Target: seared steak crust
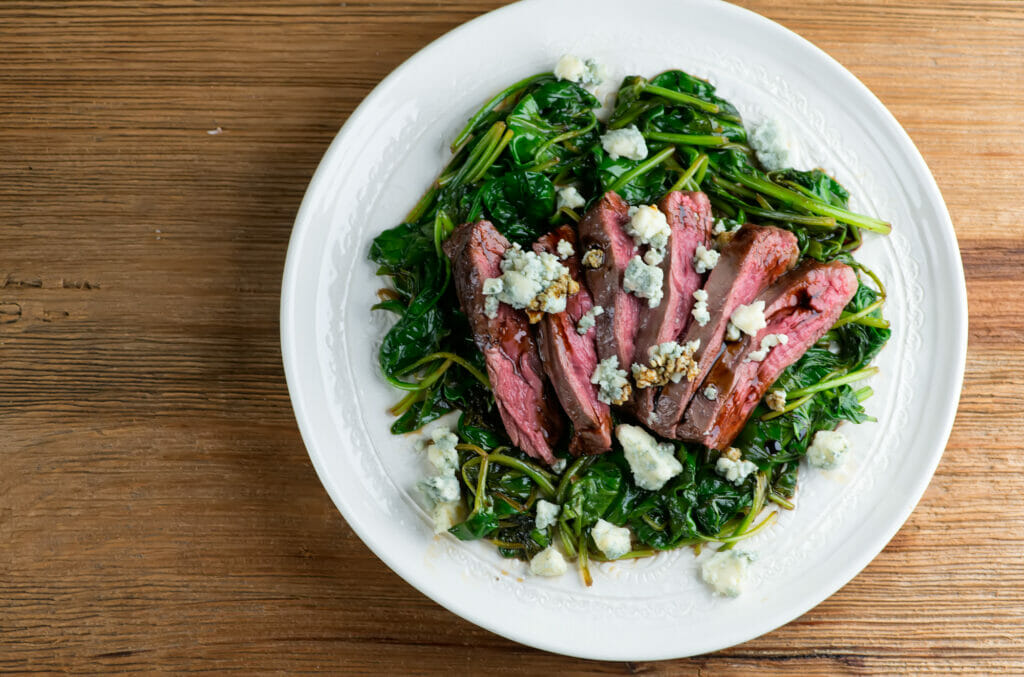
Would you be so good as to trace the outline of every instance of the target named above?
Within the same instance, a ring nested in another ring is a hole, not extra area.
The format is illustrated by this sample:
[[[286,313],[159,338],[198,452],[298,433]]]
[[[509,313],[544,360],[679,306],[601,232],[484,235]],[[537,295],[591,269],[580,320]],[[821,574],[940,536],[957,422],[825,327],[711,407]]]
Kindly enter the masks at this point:
[[[563,425],[562,417],[549,394],[535,340],[525,313],[501,303],[496,318],[488,318],[485,312],[484,280],[501,276],[500,263],[510,244],[488,220],[465,224],[456,229],[444,245],[444,250],[452,262],[454,283],[461,306],[469,319],[476,343],[483,353],[499,412],[512,443],[531,456],[552,463],[556,460],[551,449],[561,436]]]
[[[561,404],[573,425],[573,433],[569,448],[574,455],[604,453],[612,448],[610,406],[597,400],[597,387],[589,381],[598,363],[595,342],[595,328],[591,327],[583,336],[577,332],[577,323],[593,306],[591,295],[582,283],[579,292],[569,297],[564,312],[544,315],[538,326],[538,342],[543,365]],[[555,254],[559,241],[568,241],[576,250],[577,242],[575,231],[570,226],[563,226],[543,237],[533,246],[538,253],[544,251]],[[562,263],[569,268],[571,277],[579,282],[581,277],[578,253],[565,258]]]
[[[628,369],[633,359],[635,340],[641,308],[641,300],[623,290],[623,274],[629,262],[637,252],[637,247],[624,229],[629,220],[627,204],[614,192],[607,192],[581,220],[578,226],[580,246],[579,253],[583,260],[585,281],[595,304],[603,307],[604,313],[596,320],[596,341],[598,358],[602,360],[617,356],[620,368]],[[597,256],[590,252],[601,252]]]
[[[709,322],[702,326],[692,322],[680,343],[699,340],[699,346],[694,355],[698,368],[696,377],[665,385],[656,401],[653,413],[643,422],[664,437],[676,437],[678,425],[692,396],[719,355],[723,339],[732,313],[738,306],[749,304],[767,287],[795,264],[799,254],[796,236],[780,228],[747,224],[742,227],[722,251],[718,263],[709,276],[704,288],[708,295]]]
[[[758,297],[766,303],[765,315],[769,324],[754,337],[746,336],[741,341],[730,344],[711,370],[698,392],[692,399],[684,421],[679,427],[679,438],[691,441],[699,441],[710,448],[723,449],[739,434],[749,416],[769,388],[787,367],[796,361],[830,329],[857,290],[858,282],[853,268],[839,262],[822,263],[808,262],[784,276]],[[749,355],[760,347],[762,338],[771,334],[786,334],[788,341],[783,345],[777,345],[760,361],[749,360]],[[716,400],[709,400],[703,392],[710,385],[718,392]]]

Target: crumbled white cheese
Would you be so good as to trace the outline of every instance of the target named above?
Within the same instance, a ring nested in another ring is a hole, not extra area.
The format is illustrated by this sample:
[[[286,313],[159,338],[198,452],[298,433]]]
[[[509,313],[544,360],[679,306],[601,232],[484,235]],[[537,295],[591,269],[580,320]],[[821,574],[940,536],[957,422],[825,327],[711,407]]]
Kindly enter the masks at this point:
[[[807,454],[808,461],[812,466],[823,469],[834,469],[840,466],[850,448],[850,443],[844,435],[837,431],[818,431],[815,435]]]
[[[741,593],[749,570],[749,566],[756,558],[752,553],[734,550],[717,552],[701,565],[701,576],[704,582],[710,586],[716,594],[731,597],[736,597]]]
[[[727,329],[725,335],[725,340],[733,342],[739,340],[741,336],[740,330],[730,321],[727,326]]]
[[[564,471],[567,466],[567,459],[561,458],[551,465],[551,469],[555,474],[560,474]]]
[[[560,512],[560,505],[549,502],[543,499],[539,499],[536,505],[536,527],[539,531],[545,529],[555,523]]]
[[[634,124],[624,128],[612,130],[601,136],[602,146],[612,160],[622,157],[636,161],[644,160],[648,156],[648,151],[644,137]]]
[[[758,159],[764,168],[771,172],[790,167],[793,161],[796,149],[795,143],[787,128],[777,119],[769,118],[756,125],[748,136],[748,142],[755,151]]]
[[[620,558],[631,550],[631,537],[629,529],[624,527],[618,527],[603,519],[599,519],[590,532],[595,544],[608,559],[613,560]]]
[[[554,72],[557,79],[569,81],[586,86],[599,86],[606,76],[604,67],[591,59],[583,60],[574,55],[566,54],[561,57],[557,63]]]
[[[682,465],[674,455],[674,446],[668,443],[658,443],[656,439],[641,427],[627,424],[621,424],[616,427],[616,436],[623,449],[625,457],[633,474],[635,482],[639,487],[654,491],[660,490],[668,480],[682,472]]]
[[[732,221],[725,219],[719,219],[714,222],[712,230],[712,235],[717,236],[725,233],[729,233],[739,229],[742,224],[737,221]]]
[[[482,293],[486,295],[496,295],[502,292],[504,289],[503,279],[499,278],[489,278],[484,280],[482,287]]]
[[[458,516],[461,509],[461,486],[456,474],[458,467],[458,455],[456,447],[459,438],[448,428],[442,426],[434,429],[431,433],[432,443],[425,446],[425,452],[429,461],[437,471],[437,475],[427,478],[417,484],[430,505],[430,516],[434,526],[434,532],[439,534],[446,531],[459,521]]]
[[[444,533],[457,523],[461,521],[459,517],[460,505],[456,502],[436,503],[431,509],[430,516],[433,523],[433,530],[435,534]]]
[[[741,484],[750,474],[757,471],[757,466],[751,462],[746,460],[734,460],[723,455],[718,458],[715,468],[717,473],[722,476],[728,481],[732,482],[737,485]]]
[[[712,401],[716,401],[718,397],[719,393],[718,387],[713,384],[709,384],[703,391],[703,394],[705,398]]]
[[[788,342],[788,336],[784,334],[766,334],[761,340],[759,349],[755,351],[751,351],[745,359],[745,362],[755,361],[759,362],[764,360],[772,348],[778,345],[786,345]]]
[[[595,326],[596,318],[604,313],[604,307],[597,305],[595,305],[588,310],[580,319],[577,324],[577,333],[584,336],[589,330]]]
[[[559,258],[563,260],[566,259],[575,254],[575,251],[571,243],[567,240],[561,239],[558,243],[556,249]]]
[[[618,356],[612,356],[599,362],[591,378],[591,383],[600,386],[597,396],[598,400],[607,404],[620,404],[630,397],[631,387],[628,381],[626,371],[619,368]]]
[[[427,478],[419,483],[419,487],[427,499],[433,504],[452,502],[458,501],[461,495],[459,480],[453,475],[438,475]]]
[[[432,443],[426,447],[426,454],[428,459],[440,475],[454,475],[458,467],[458,453],[456,449],[459,438],[446,427],[438,427],[431,432]]]
[[[783,389],[775,389],[768,392],[764,399],[766,406],[773,411],[781,412],[785,409],[787,401],[787,392]]]
[[[557,196],[557,209],[567,208],[570,209],[577,209],[586,205],[586,201],[575,186],[568,186],[559,189]]]
[[[644,262],[652,266],[657,266],[661,264],[664,259],[665,251],[658,249],[649,249],[644,253],[643,258]]]
[[[553,547],[549,546],[533,557],[530,562],[530,571],[533,575],[553,577],[563,575],[567,570],[567,564],[561,553]]]
[[[497,305],[490,302],[490,297],[516,308],[539,313],[557,313],[565,310],[567,296],[578,291],[578,283],[572,280],[568,270],[555,255],[548,252],[537,253],[523,250],[520,245],[515,244],[506,251],[501,264],[502,274],[500,278],[491,278],[483,281],[482,292],[488,299],[485,303],[485,313],[493,319],[497,312]]]
[[[707,249],[703,244],[699,244],[696,249],[694,258],[694,262],[695,271],[699,274],[703,274],[713,269],[717,264],[720,257],[720,253],[713,249]]]
[[[665,342],[648,348],[649,363],[645,365],[634,363],[631,369],[637,388],[645,388],[665,385],[670,381],[677,383],[681,381],[684,376],[689,380],[693,380],[699,372],[699,366],[693,358],[694,353],[699,349],[700,343],[699,338],[682,345],[674,341]]]
[[[767,326],[767,321],[764,314],[765,305],[764,301],[759,300],[747,305],[740,305],[735,309],[730,318],[731,324],[741,331],[751,336],[755,336],[759,331]]]
[[[627,265],[623,278],[623,289],[634,294],[635,296],[648,299],[649,307],[654,308],[659,305],[663,297],[663,283],[664,275],[661,268],[647,264],[636,254]]]
[[[576,56],[571,54],[565,54],[559,59],[554,70],[554,74],[558,80],[567,80],[571,82],[578,83],[582,81],[586,74],[586,66],[583,60]]]
[[[708,295],[705,290],[699,289],[693,293],[693,297],[696,301],[691,311],[692,316],[699,326],[706,326],[710,319],[710,313],[708,309]]]
[[[625,228],[626,232],[630,235],[638,246],[648,245],[653,249],[664,250],[667,246],[671,231],[666,216],[654,205],[643,205],[636,207],[629,207],[629,213],[630,219]]]

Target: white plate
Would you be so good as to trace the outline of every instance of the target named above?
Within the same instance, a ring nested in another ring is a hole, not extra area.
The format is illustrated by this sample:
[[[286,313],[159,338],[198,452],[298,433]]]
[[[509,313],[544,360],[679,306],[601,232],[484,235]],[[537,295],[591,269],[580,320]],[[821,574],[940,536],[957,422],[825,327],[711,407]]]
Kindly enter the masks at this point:
[[[351,116],[324,156],[299,211],[289,247],[282,294],[282,350],[289,388],[301,432],[321,481],[353,529],[386,564],[423,593],[468,620],[517,641],[554,652],[607,660],[652,660],[704,653],[746,641],[796,618],[841,588],[883,548],[909,515],[929,481],[947,440],[959,397],[966,349],[966,298],[961,261],[951,222],[934,180],[906,133],[872,93],[836,62],[808,42],[767,19],[725,3],[657,0],[569,2],[530,0],[482,16],[430,44],[385,79]],[[527,75],[549,69],[565,51],[607,63],[615,83],[625,74],[651,75],[674,66],[711,79],[750,121],[766,114],[781,117],[802,140],[804,162],[826,168],[852,191],[854,209],[892,219],[894,233],[888,238],[869,236],[859,255],[889,284],[887,311],[895,335],[876,363],[883,369],[867,407],[879,423],[845,427],[855,446],[850,462],[837,474],[803,471],[797,507],[749,545],[761,554],[747,593],[737,599],[714,598],[697,578],[698,560],[688,548],[641,561],[598,565],[593,587],[586,589],[572,573],[555,580],[530,577],[522,563],[501,559],[491,545],[433,536],[412,486],[428,470],[409,437],[391,437],[386,408],[400,396],[381,379],[375,361],[385,318],[369,310],[379,283],[365,254],[374,235],[398,223],[441,168],[447,145],[473,111],[500,88]]]

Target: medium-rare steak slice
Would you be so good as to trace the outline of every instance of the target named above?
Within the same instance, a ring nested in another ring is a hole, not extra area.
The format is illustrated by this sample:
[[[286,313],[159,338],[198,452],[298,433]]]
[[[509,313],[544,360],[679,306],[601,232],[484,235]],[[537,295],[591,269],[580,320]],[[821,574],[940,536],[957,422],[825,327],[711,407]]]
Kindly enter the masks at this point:
[[[631,259],[638,253],[633,239],[623,230],[629,221],[628,206],[615,192],[607,192],[579,222],[579,252],[587,286],[594,304],[602,307],[605,312],[596,319],[596,343],[598,359],[604,360],[614,356],[618,358],[619,367],[628,370],[633,358],[635,340],[641,305],[647,303],[622,289],[624,272]]]
[[[597,399],[598,388],[590,381],[598,362],[595,344],[595,328],[589,327],[582,336],[577,330],[579,321],[594,306],[589,291],[581,284],[579,292],[568,297],[564,313],[545,313],[538,326],[539,349],[544,368],[554,388],[562,407],[573,424],[574,432],[569,449],[574,455],[603,453],[611,449],[611,415],[609,406]],[[540,238],[534,246],[534,251],[558,254],[560,242],[566,242],[575,250],[577,245],[575,232],[570,226],[564,226]],[[579,281],[581,273],[578,254],[563,257],[563,264],[568,268],[573,279]]]
[[[664,273],[664,295],[660,304],[655,309],[641,303],[635,347],[634,362],[647,364],[649,349],[660,344],[678,339],[687,326],[694,303],[693,293],[703,285],[704,275],[697,273],[693,263],[698,244],[709,249],[713,222],[710,203],[705,193],[673,191],[663,198],[657,207],[665,214],[671,231],[664,258],[660,265]],[[640,421],[645,421],[654,409],[656,387],[634,388],[630,407]]]
[[[852,268],[839,262],[824,264],[811,261],[782,277],[759,297],[766,305],[767,326],[752,337],[746,335],[742,341],[728,345],[691,401],[684,420],[678,430],[680,439],[701,442],[712,449],[724,449],[740,432],[750,414],[784,369],[796,361],[830,329],[857,290],[858,280]],[[763,346],[777,343],[764,355]],[[715,399],[708,399],[707,394],[716,394]],[[765,337],[774,337],[764,343]],[[786,335],[784,342],[778,338]]]
[[[477,345],[483,353],[501,419],[512,442],[529,455],[552,464],[556,460],[551,449],[561,435],[563,426],[561,415],[545,387],[544,373],[526,313],[501,303],[494,319],[488,318],[485,312],[484,280],[501,277],[500,263],[510,244],[488,220],[465,224],[456,229],[444,244],[444,250],[452,262],[455,287],[462,308],[469,320]]]
[[[719,355],[724,335],[734,310],[739,306],[749,304],[767,287],[795,264],[799,254],[797,240],[793,234],[780,228],[745,224],[721,252],[720,260],[710,274],[704,288],[707,293],[707,305],[710,318],[703,326],[696,322],[691,322],[681,342],[700,341],[693,356],[698,365],[696,377],[665,385],[655,403],[655,409],[644,422],[653,430],[666,437],[676,437],[676,429],[695,390]]]

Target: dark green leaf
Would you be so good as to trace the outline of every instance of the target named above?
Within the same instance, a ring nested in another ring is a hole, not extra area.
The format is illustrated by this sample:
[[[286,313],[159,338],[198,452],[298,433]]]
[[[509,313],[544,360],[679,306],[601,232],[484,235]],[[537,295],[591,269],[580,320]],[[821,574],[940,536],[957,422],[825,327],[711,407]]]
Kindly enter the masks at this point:
[[[549,228],[549,221],[555,210],[555,188],[550,179],[540,173],[516,170],[489,181],[482,189],[483,201],[488,217],[501,232],[512,241],[527,247]]]
[[[449,532],[461,540],[466,541],[479,539],[488,535],[498,528],[498,518],[492,509],[485,509],[472,512],[465,521],[450,528]]]
[[[618,494],[622,480],[621,472],[616,464],[602,459],[591,465],[582,477],[571,486],[563,510],[565,517],[578,521],[577,528],[593,524],[604,515]]]

